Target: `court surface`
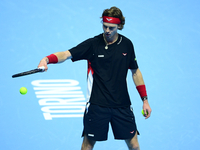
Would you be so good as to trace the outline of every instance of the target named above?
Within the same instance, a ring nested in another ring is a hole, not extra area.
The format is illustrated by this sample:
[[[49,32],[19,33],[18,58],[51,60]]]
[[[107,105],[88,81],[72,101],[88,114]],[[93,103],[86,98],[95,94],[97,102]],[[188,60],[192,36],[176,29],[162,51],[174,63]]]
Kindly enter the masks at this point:
[[[152,116],[146,121],[141,113],[142,103],[131,78],[131,73],[129,72],[127,78],[128,86],[138,128],[140,132],[139,141],[141,150],[177,150],[200,149],[200,124],[199,107],[200,103],[199,99],[200,79],[200,19],[199,14],[200,6],[200,2],[195,0],[186,1],[182,0],[173,1],[155,0],[151,1],[147,0],[128,0],[124,1],[120,0],[110,1],[103,0],[99,1],[89,0],[76,1],[60,0],[41,1],[37,0],[32,1],[14,0],[0,0],[0,47],[1,61],[0,96],[0,150],[79,150],[81,146],[82,140],[81,136],[83,127],[82,120],[83,113],[86,100],[86,73],[87,65],[86,61],[75,62],[67,61],[61,64],[51,64],[47,72],[27,76],[13,79],[11,76],[16,73],[36,68],[40,60],[45,56],[58,51],[64,51],[73,47],[86,39],[94,36],[103,32],[101,21],[100,17],[104,9],[116,6],[120,8],[126,18],[125,28],[120,33],[132,40],[140,69],[143,75],[146,85],[149,98],[149,102],[152,109]],[[124,141],[114,140],[113,135],[110,128],[109,132],[108,141],[96,143],[94,150],[123,150],[127,149]],[[20,95],[19,90],[24,85],[28,90],[27,95]]]

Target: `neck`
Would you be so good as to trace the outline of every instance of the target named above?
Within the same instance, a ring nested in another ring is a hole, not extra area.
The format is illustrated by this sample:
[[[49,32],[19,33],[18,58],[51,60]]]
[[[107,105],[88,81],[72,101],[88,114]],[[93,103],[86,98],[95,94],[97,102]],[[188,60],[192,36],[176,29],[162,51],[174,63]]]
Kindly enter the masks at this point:
[[[104,37],[104,38],[106,42],[108,45],[111,44],[115,43],[117,41],[118,37],[118,33],[117,33],[112,37],[114,38],[108,39],[110,38],[106,38],[105,34]]]

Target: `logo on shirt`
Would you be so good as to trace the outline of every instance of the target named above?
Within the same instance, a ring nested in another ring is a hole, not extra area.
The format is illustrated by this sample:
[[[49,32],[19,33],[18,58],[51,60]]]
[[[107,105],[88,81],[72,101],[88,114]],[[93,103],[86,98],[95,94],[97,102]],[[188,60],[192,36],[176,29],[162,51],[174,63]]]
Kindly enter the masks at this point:
[[[128,54],[126,53],[121,53],[125,56]]]

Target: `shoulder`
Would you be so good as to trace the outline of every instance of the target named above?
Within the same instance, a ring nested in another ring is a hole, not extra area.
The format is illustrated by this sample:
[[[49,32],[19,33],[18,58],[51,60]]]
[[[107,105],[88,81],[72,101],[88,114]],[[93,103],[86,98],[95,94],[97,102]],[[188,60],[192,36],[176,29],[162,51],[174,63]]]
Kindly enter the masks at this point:
[[[121,34],[119,34],[124,40],[131,41],[130,39],[125,36]]]
[[[97,35],[93,37],[86,40],[87,41],[96,42],[94,41],[99,41],[103,36],[104,35],[101,34]]]
[[[89,45],[96,44],[96,41],[97,43],[100,39],[101,35],[101,34],[87,39],[78,44],[76,47]]]
[[[125,36],[120,34],[119,34],[122,39],[123,43],[130,46],[133,46],[133,44],[131,40]]]

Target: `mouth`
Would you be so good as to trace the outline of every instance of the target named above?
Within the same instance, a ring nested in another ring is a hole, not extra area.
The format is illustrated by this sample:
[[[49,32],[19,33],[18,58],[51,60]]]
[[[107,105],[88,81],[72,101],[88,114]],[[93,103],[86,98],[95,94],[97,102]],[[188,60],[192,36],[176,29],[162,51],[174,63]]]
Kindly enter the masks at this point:
[[[110,37],[111,34],[106,33],[106,35],[105,33],[106,37]]]

